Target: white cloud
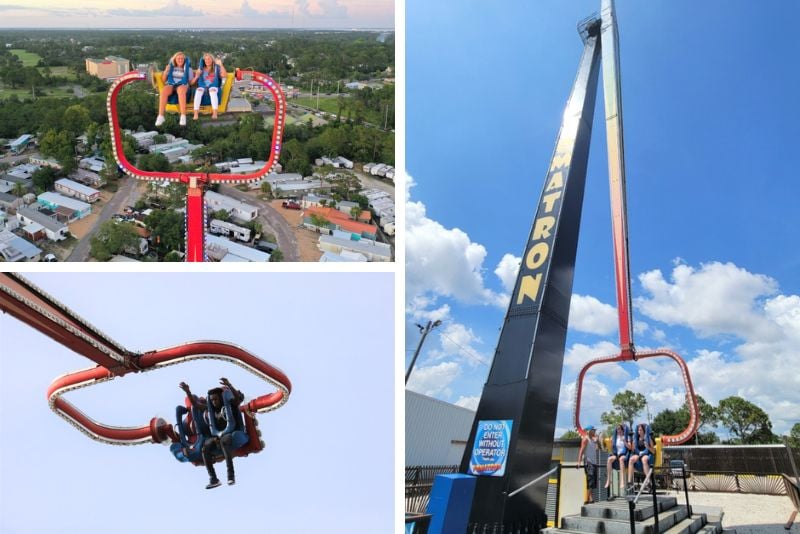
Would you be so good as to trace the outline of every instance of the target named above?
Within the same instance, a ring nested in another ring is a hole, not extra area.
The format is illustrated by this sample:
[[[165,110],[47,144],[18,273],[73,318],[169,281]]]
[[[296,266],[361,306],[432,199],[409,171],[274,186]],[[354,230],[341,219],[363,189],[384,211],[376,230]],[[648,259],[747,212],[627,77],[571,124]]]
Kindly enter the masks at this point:
[[[566,349],[564,360],[564,366],[571,371],[576,372],[580,370],[585,364],[591,360],[602,357],[613,356],[619,353],[619,347],[615,344],[608,341],[601,341],[592,345],[588,345],[580,343],[576,343]],[[596,372],[615,380],[623,380],[629,378],[628,374],[621,366],[616,363],[603,363],[591,368],[589,372]]]
[[[472,396],[466,397],[461,395],[458,400],[454,403],[457,405],[471,410],[476,411],[480,400],[480,396]]]
[[[199,16],[203,16],[207,15],[203,11],[195,10],[191,6],[181,4],[179,0],[169,0],[166,6],[161,8],[148,10],[144,9],[113,9],[108,11],[108,15],[128,17],[174,16],[176,17]]]
[[[489,358],[485,355],[480,354],[479,350],[474,345],[482,343],[481,339],[471,329],[460,323],[451,322],[444,326],[439,335],[442,350],[445,355],[458,355],[464,358],[473,365],[480,364],[489,365]]]
[[[569,327],[578,331],[601,335],[606,335],[614,333],[618,328],[618,316],[615,308],[607,304],[600,302],[596,297],[573,294],[571,300],[569,322]]]
[[[505,290],[510,293],[513,289],[515,284],[520,265],[521,258],[507,253],[503,257],[498,264],[494,272],[500,280]]]
[[[750,273],[730,263],[713,262],[701,265],[699,271],[681,263],[673,268],[671,282],[666,280],[659,269],[641,274],[639,279],[644,289],[650,296],[636,299],[637,306],[646,316],[670,325],[686,326],[702,337],[726,334],[752,339],[770,339],[779,333],[776,325],[766,319],[762,311],[758,311],[758,299],[774,294],[777,289],[777,283],[769,277]]]
[[[460,369],[458,363],[451,361],[446,361],[433,366],[421,367],[415,367],[410,377],[406,387],[411,390],[424,395],[436,397],[439,396],[449,396],[452,392],[449,387],[460,374]]]
[[[489,304],[501,307],[508,299],[484,286],[484,261],[488,253],[483,245],[471,241],[467,233],[457,228],[445,228],[442,224],[426,216],[426,208],[423,203],[410,201],[410,188],[413,184],[411,177],[407,177],[408,187],[406,213],[406,291],[409,300],[417,296],[431,294],[451,297],[463,303],[472,304]]]

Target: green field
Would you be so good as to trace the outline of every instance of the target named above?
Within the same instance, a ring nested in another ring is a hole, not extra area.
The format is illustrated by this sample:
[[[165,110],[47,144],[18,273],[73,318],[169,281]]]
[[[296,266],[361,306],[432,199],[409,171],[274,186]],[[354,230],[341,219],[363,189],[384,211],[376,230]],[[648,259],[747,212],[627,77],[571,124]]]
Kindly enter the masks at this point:
[[[73,70],[66,66],[53,66],[55,67],[50,67],[51,75],[60,77],[65,78],[69,80],[76,80],[77,78]],[[44,67],[40,67],[38,70],[43,73]]]
[[[319,103],[319,110],[322,111],[336,114],[339,110],[338,99],[329,97],[325,98],[321,96],[318,101]],[[317,109],[317,98],[294,98],[287,101],[290,104],[295,104],[306,107]],[[344,114],[347,106],[343,106],[342,110]]]
[[[329,113],[335,114],[339,114],[339,108],[338,97],[305,98],[296,98],[286,101],[290,104],[296,104],[302,106]],[[367,122],[380,126],[383,126],[384,117],[379,113],[373,110],[369,110],[364,113],[364,117]],[[348,108],[351,103],[351,99],[345,98],[343,107],[341,108],[342,120],[346,119],[348,112]]]
[[[31,99],[31,93],[30,89],[21,89],[23,88],[13,89],[0,87],[0,100],[4,100],[8,98],[13,94],[17,96],[21,100]],[[70,89],[61,87],[49,88],[42,89],[45,93],[44,97],[75,97],[74,92]],[[44,98],[40,96],[39,98]]]
[[[38,54],[33,53],[20,49],[11,49],[10,52],[18,57],[22,62],[24,67],[32,66],[36,66],[41,58]]]

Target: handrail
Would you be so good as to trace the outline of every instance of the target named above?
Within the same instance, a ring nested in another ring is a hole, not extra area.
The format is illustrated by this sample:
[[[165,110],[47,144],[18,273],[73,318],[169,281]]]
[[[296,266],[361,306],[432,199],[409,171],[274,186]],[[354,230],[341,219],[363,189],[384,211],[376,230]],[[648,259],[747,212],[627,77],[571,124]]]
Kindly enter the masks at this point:
[[[633,501],[634,505],[638,503],[638,500],[640,496],[651,477],[654,471],[654,469],[650,469],[650,470],[645,479],[640,487],[639,491],[633,499]]]
[[[561,467],[560,464],[547,472],[534,479],[521,487],[508,494],[508,498],[512,497],[523,490],[555,472]]]

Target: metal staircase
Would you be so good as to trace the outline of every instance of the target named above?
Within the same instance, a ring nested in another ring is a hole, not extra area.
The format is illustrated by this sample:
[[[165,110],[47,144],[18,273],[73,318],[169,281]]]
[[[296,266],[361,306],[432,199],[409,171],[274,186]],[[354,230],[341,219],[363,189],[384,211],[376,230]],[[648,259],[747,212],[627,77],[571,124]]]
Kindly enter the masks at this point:
[[[656,529],[655,507],[652,499],[642,497],[633,509],[633,523],[631,523],[631,514],[627,499],[618,499],[614,501],[605,501],[582,506],[580,515],[564,516],[561,521],[561,528],[549,528],[542,530],[542,534],[566,534],[589,533],[624,534],[654,534],[658,533],[669,534],[718,534],[723,531],[720,522],[709,522],[707,514],[694,512],[690,517],[687,505],[679,505],[675,496],[657,495],[656,500],[658,508],[658,529]]]

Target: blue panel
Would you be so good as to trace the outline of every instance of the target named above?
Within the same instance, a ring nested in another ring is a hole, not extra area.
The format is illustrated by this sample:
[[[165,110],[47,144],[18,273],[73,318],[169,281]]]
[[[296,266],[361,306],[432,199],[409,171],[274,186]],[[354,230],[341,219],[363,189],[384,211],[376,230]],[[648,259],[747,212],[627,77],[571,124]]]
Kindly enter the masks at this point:
[[[429,502],[426,512],[432,515],[431,523],[429,529],[429,534],[463,534],[467,529],[476,480],[474,476],[459,474],[436,475],[434,481]]]

